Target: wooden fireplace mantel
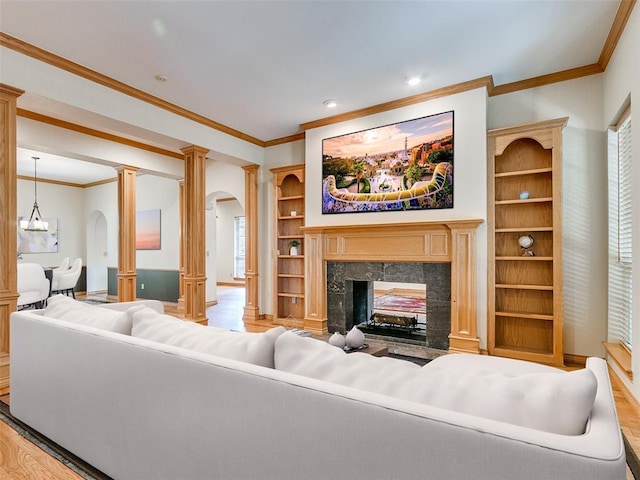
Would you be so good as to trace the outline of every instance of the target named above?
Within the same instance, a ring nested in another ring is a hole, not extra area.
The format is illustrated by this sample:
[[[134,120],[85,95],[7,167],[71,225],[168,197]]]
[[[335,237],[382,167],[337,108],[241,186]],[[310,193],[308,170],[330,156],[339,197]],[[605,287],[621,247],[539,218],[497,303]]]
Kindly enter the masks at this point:
[[[449,336],[449,351],[478,353],[476,281],[477,272],[476,231],[483,220],[479,219],[457,220],[410,223],[325,226],[303,226],[305,257],[305,309],[304,328],[318,334],[327,334],[327,319],[326,262],[331,261],[347,261],[451,263],[451,332]]]

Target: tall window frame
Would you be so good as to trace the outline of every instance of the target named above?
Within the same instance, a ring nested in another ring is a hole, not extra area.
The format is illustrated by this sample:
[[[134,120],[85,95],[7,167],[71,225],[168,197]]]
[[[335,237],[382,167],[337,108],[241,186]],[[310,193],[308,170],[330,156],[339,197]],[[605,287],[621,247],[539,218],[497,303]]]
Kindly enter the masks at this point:
[[[245,216],[234,216],[234,278],[239,279],[245,279],[245,261],[246,235]]]
[[[608,342],[620,343],[627,351],[630,357],[632,345],[632,277],[633,273],[632,230],[632,196],[633,192],[631,146],[631,108],[629,105],[614,126],[609,130],[608,155],[609,189],[609,240],[608,273]]]

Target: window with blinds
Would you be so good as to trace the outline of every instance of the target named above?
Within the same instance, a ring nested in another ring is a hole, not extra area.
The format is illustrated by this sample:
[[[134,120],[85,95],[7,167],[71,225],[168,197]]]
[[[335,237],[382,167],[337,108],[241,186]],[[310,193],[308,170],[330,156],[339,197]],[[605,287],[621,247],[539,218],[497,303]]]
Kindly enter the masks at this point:
[[[245,278],[245,216],[239,216],[234,218],[234,278]]]
[[[631,163],[631,113],[629,107],[616,126],[609,131],[608,172],[609,176],[609,244],[608,301],[608,341],[613,342],[620,342],[631,350],[632,318],[632,222],[631,214],[632,198]]]

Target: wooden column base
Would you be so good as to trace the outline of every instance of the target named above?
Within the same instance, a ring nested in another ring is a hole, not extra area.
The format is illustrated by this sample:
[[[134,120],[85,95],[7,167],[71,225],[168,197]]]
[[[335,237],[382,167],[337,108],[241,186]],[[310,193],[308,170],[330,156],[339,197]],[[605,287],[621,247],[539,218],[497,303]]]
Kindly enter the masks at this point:
[[[468,353],[480,354],[479,343],[479,338],[461,337],[456,335],[450,334],[448,338],[449,338],[449,352]]]
[[[328,332],[327,319],[316,319],[304,318],[304,330],[307,330],[314,334],[319,335],[326,335]]]
[[[184,280],[184,312],[185,320],[187,320],[205,324],[207,323],[206,312],[206,277],[190,277],[185,275]]]
[[[136,289],[137,273],[117,273],[118,289],[118,302],[125,302],[134,301],[136,298]]]
[[[10,383],[10,357],[8,353],[0,353],[0,389],[9,387]]]

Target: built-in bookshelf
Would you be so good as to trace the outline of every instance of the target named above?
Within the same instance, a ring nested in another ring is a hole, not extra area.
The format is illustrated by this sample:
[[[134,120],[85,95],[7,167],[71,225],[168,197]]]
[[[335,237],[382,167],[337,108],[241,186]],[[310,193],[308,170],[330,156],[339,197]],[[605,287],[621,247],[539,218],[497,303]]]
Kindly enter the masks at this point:
[[[305,202],[304,193],[304,165],[289,166],[271,169],[275,177],[275,208],[276,212],[275,225],[275,290],[273,322],[290,326],[300,327],[304,323],[305,307],[304,297],[305,287],[304,270],[305,266],[304,247],[304,235],[301,230],[304,225]]]
[[[488,177],[489,181],[488,244],[488,348],[490,354],[563,366],[562,223],[561,190],[562,186],[562,131],[568,119],[555,120],[488,131]]]

